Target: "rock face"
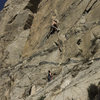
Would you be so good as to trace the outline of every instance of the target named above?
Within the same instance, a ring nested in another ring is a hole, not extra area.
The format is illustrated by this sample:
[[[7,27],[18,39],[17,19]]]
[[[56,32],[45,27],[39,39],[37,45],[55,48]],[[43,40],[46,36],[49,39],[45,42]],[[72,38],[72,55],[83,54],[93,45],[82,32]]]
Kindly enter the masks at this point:
[[[99,86],[97,85],[100,80],[100,15],[99,11],[100,7],[100,0],[16,0],[7,0],[4,9],[0,13],[0,22],[1,26],[0,31],[0,86],[0,100],[100,100],[99,95],[100,93]],[[47,40],[46,36],[48,35],[50,28],[51,23],[52,25],[52,19],[58,19],[58,26],[60,29],[59,33],[55,33],[51,35]],[[48,83],[47,79],[48,69],[53,73],[53,77],[52,81]],[[95,95],[91,94],[93,89]]]

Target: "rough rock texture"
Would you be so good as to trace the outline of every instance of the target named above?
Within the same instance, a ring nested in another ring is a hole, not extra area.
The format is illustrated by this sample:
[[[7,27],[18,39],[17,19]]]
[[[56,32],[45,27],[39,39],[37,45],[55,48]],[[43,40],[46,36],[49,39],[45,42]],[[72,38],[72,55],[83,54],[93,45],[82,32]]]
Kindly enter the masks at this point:
[[[100,0],[7,0],[4,9],[0,13],[0,26],[1,24],[0,33],[0,100],[100,100],[99,95],[100,93],[98,83],[100,80],[100,12],[99,14],[100,6]],[[52,19],[58,19],[59,23],[60,32],[53,34],[47,39],[46,37],[49,32]],[[50,69],[53,74],[53,80],[48,83],[47,80],[47,73]],[[93,83],[98,92],[95,92],[94,97],[90,98],[92,93],[90,87]]]

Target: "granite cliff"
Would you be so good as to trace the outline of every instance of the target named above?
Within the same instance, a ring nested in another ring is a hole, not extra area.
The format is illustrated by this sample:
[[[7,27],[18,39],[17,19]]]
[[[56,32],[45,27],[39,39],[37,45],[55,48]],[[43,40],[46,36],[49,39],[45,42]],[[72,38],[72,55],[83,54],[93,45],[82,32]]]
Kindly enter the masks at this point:
[[[0,26],[1,24],[0,31],[0,100],[100,100],[99,94],[100,94],[98,82],[100,81],[100,23],[100,15],[99,11],[100,7],[100,0],[8,0],[5,5],[4,9],[0,13]],[[52,19],[58,19],[59,23],[60,32],[52,34],[47,40],[46,37],[49,32]],[[53,80],[48,83],[47,80],[47,73],[50,69],[53,74]],[[92,90],[96,92],[91,93]]]

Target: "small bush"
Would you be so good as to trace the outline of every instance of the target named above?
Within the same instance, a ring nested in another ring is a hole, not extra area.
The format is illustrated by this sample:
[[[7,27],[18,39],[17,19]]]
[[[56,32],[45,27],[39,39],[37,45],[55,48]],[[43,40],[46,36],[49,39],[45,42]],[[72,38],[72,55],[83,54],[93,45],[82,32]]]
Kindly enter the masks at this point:
[[[42,96],[37,100],[44,100],[46,96]]]
[[[91,84],[88,89],[88,94],[89,100],[94,100],[98,93],[98,88],[95,84]]]

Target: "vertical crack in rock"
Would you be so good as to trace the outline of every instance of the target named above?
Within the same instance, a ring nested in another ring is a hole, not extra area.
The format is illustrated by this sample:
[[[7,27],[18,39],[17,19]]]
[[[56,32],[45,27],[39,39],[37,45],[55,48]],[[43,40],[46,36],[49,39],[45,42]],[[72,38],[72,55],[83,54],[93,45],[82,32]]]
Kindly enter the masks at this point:
[[[14,21],[17,16],[17,14],[7,23],[10,24]]]
[[[89,13],[93,7],[98,1],[98,0],[93,1],[95,0],[91,0],[86,8],[84,12],[84,14],[87,13]]]

